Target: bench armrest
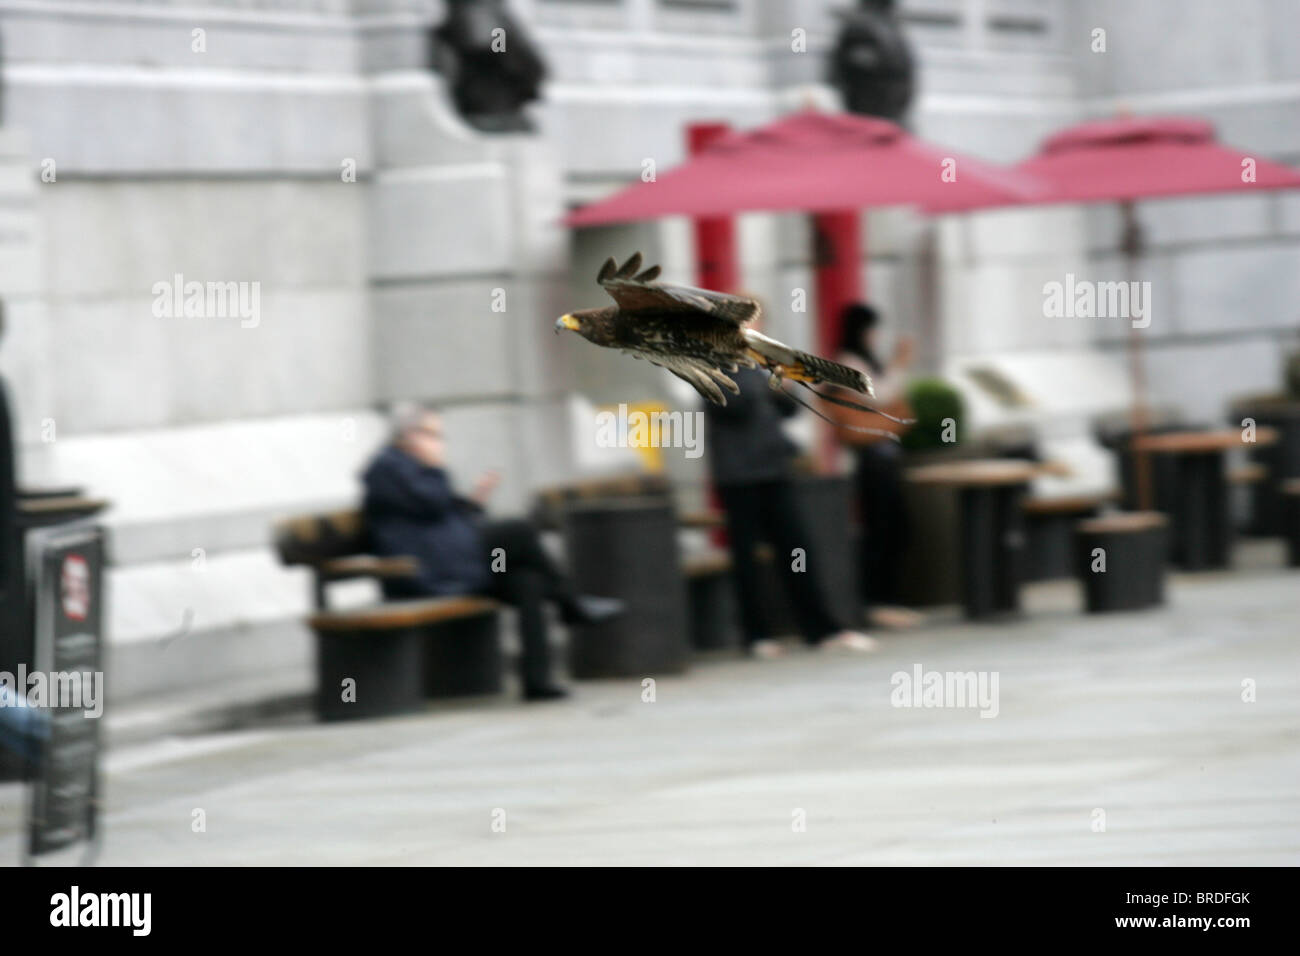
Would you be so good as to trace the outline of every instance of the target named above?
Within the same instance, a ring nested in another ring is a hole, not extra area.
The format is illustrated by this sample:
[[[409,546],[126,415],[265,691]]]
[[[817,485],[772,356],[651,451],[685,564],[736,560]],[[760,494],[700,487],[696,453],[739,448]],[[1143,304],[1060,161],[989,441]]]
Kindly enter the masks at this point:
[[[417,559],[411,556],[378,557],[370,555],[354,555],[323,561],[316,566],[317,573],[323,580],[334,581],[360,577],[371,577],[387,579],[418,577],[419,573],[419,565]]]

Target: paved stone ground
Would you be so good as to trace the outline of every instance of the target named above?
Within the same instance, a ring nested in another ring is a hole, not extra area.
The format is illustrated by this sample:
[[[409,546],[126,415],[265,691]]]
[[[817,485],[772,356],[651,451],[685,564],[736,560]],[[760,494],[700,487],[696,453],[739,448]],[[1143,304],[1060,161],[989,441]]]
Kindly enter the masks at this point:
[[[719,658],[702,661],[686,676],[659,678],[655,703],[642,703],[639,681],[583,683],[570,703],[525,707],[512,699],[447,707],[409,718],[328,727],[300,722],[236,733],[166,739],[109,753],[103,864],[227,864],[1298,864],[1300,856],[1300,574],[1282,571],[1278,554],[1268,550],[1242,571],[1173,578],[1169,607],[1152,612],[1085,618],[1069,582],[1030,587],[1022,620],[972,626],[942,615],[918,633],[885,637],[881,652],[856,659],[798,651],[778,663]],[[987,720],[972,709],[909,709],[890,706],[891,675],[918,665],[929,671],[987,671],[999,674],[999,714]],[[21,812],[18,786],[0,785],[0,862],[16,862]],[[206,833],[191,832],[193,809],[206,811]],[[1241,701],[1246,678],[1256,683],[1257,702]],[[492,831],[494,809],[505,810],[505,832]],[[1105,812],[1105,832],[1092,830],[1097,809]],[[806,830],[794,829],[797,810],[805,812]]]

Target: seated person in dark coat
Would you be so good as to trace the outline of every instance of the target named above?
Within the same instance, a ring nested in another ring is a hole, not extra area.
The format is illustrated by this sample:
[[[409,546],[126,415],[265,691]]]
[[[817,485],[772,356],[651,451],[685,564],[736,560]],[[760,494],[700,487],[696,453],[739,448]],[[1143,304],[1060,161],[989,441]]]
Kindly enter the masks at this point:
[[[493,597],[517,607],[520,613],[523,689],[527,700],[553,699],[566,693],[552,683],[544,601],[556,603],[566,624],[592,623],[622,612],[623,604],[617,600],[578,595],[544,550],[535,529],[525,520],[489,520],[483,507],[500,478],[491,471],[480,479],[469,499],[456,495],[444,466],[444,437],[440,415],[426,408],[410,407],[396,414],[393,441],[377,455],[364,474],[364,510],[373,551],[380,556],[411,556],[417,558],[421,572],[417,579],[395,579],[385,584],[386,596],[400,598],[477,594]]]
[[[781,646],[772,639],[759,596],[763,587],[754,551],[759,542],[769,542],[803,636],[808,645],[868,652],[877,645],[871,638],[846,628],[833,614],[820,580],[817,553],[813,550],[794,489],[791,461],[796,449],[781,429],[781,419],[798,410],[794,400],[768,387],[766,371],[742,368],[731,376],[740,388],[739,395],[727,395],[727,405],[705,404],[711,476],[725,513],[735,584],[746,648],[755,656],[769,658],[782,654]],[[807,561],[802,570],[795,570],[792,556],[795,548],[803,549]]]

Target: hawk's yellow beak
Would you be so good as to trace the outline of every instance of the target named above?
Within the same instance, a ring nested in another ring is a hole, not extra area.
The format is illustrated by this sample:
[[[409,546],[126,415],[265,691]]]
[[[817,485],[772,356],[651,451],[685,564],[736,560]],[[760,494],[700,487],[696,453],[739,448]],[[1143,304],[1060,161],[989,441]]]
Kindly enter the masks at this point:
[[[557,319],[554,327],[557,334],[560,330],[565,329],[572,331],[579,331],[579,322],[572,314],[566,314]]]

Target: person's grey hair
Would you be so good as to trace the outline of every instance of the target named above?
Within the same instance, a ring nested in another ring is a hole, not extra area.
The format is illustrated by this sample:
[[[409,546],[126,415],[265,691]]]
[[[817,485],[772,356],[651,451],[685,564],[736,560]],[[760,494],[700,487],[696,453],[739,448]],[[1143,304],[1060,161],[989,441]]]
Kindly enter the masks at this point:
[[[418,402],[396,402],[390,409],[389,418],[392,441],[399,441],[406,433],[420,427],[423,421],[428,415],[437,413],[437,409]]]

